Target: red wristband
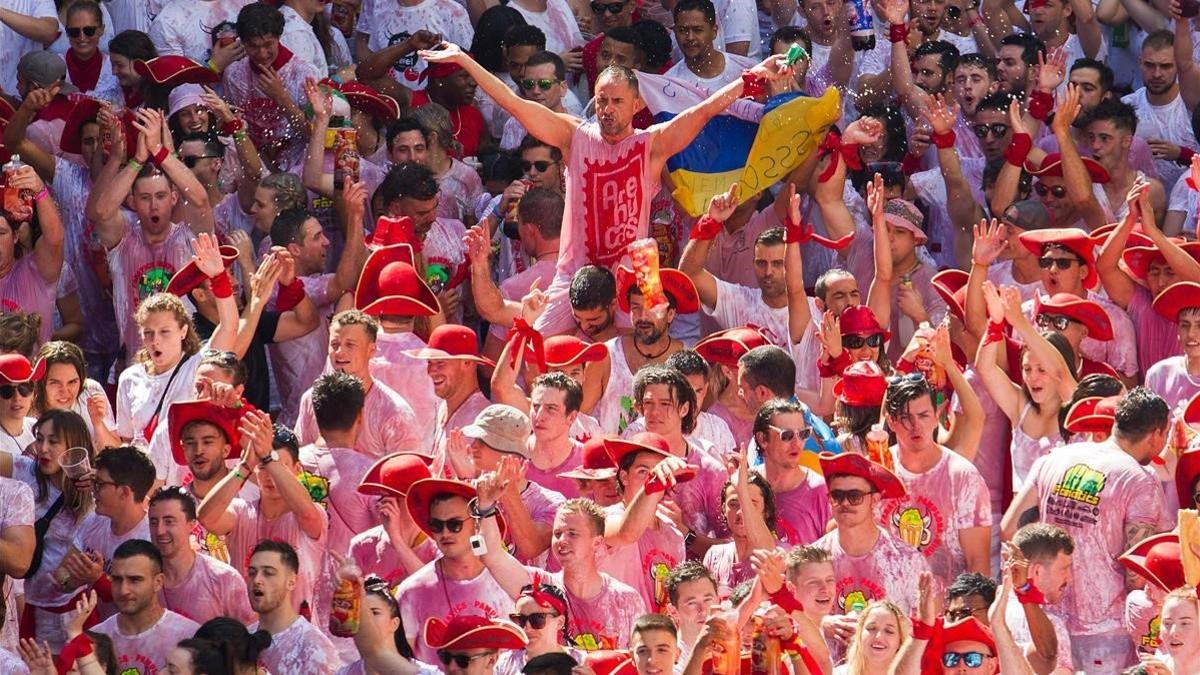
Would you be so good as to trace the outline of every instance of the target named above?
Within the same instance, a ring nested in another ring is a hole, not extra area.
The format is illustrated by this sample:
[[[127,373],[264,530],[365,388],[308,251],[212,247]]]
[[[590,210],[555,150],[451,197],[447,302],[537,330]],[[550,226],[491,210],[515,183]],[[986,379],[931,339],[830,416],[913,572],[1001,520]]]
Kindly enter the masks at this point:
[[[244,121],[239,118],[235,118],[226,122],[221,125],[221,132],[225,135],[231,135],[244,129],[245,125]]]
[[[956,135],[955,130],[951,129],[941,133],[935,133],[931,135],[931,141],[938,149],[946,149],[951,148],[955,145],[956,139]]]
[[[802,603],[785,585],[769,595],[770,602],[778,606],[786,612],[803,612],[804,608]]]
[[[985,338],[985,344],[988,343],[1002,341],[1005,337],[1005,322],[993,322],[989,321]]]
[[[742,98],[758,98],[766,93],[765,78],[749,71],[744,71],[741,77],[743,84]]]
[[[1180,154],[1176,161],[1176,163],[1182,166],[1190,166],[1192,159],[1196,152],[1190,148],[1180,146]]]
[[[693,226],[690,235],[690,240],[695,240],[706,241],[714,239],[719,234],[723,227],[723,223],[705,213]]]
[[[891,24],[889,27],[889,39],[891,43],[906,42],[909,32],[908,24],[900,24]]]
[[[812,234],[812,227],[804,225],[800,223],[791,223],[789,219],[785,224],[785,243],[789,244],[793,243],[804,244],[808,242]]]
[[[233,295],[233,291],[231,279],[227,271],[223,270],[220,274],[210,278],[210,289],[213,295],[219,299],[229,298]]]
[[[92,654],[94,650],[91,638],[86,633],[82,633],[72,639],[64,645],[56,662],[56,670],[60,673],[65,673],[75,666],[76,660],[85,656]]]
[[[289,284],[285,286],[281,286],[276,301],[276,311],[281,312],[285,312],[295,308],[304,298],[306,293],[303,282],[297,277]]]
[[[1004,154],[1004,158],[1006,162],[1023,169],[1025,160],[1032,148],[1032,138],[1030,134],[1026,133],[1019,133],[1013,135],[1009,145],[1005,150]]]
[[[106,574],[102,574],[93,585],[92,589],[96,591],[100,600],[107,602],[112,602],[112,591],[111,582]]]
[[[1028,105],[1028,111],[1031,117],[1040,121],[1044,122],[1053,109],[1054,103],[1054,99],[1049,93],[1038,90],[1034,90],[1030,95]]]
[[[1037,587],[1031,578],[1021,587],[1014,589],[1015,594],[1020,604],[1035,604],[1040,605],[1045,604],[1046,600],[1045,596]]]
[[[167,158],[170,154],[166,146],[161,146],[159,151],[155,153],[151,159],[152,163],[157,167],[161,167],[161,165]]]
[[[940,618],[936,620],[934,624],[928,624],[924,623],[914,616],[912,619],[912,639],[929,641],[934,635],[941,622]]]
[[[851,360],[847,351],[843,350],[843,352],[836,358],[830,360],[818,361],[818,368],[820,377],[825,378],[840,377],[845,369],[851,364]]]

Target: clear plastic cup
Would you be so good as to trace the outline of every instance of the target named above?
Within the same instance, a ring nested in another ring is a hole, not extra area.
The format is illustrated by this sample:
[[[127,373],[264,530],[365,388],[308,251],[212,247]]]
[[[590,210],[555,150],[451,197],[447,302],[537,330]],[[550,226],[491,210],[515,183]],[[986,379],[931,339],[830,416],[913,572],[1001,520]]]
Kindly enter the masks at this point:
[[[60,462],[60,464],[66,476],[72,479],[78,479],[88,474],[92,469],[89,458],[89,453],[87,449],[83,447],[73,447],[65,451]]]

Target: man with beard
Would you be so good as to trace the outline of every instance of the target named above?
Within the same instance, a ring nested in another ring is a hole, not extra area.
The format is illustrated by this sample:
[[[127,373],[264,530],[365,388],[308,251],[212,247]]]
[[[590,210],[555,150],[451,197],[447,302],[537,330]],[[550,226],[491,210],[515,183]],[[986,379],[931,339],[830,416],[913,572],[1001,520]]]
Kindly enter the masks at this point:
[[[1178,163],[1181,147],[1194,149],[1199,146],[1191,124],[1191,110],[1195,109],[1197,100],[1186,100],[1181,94],[1175,37],[1167,29],[1148,34],[1142,44],[1140,64],[1144,86],[1121,99],[1135,109],[1137,116],[1137,135],[1145,139],[1153,151],[1159,176],[1165,185],[1173,186],[1186,169]],[[1189,26],[1191,21],[1181,19],[1180,24]],[[1188,53],[1189,65],[1193,57]]]
[[[287,543],[272,539],[264,539],[255,546],[248,560],[247,582],[250,606],[258,615],[258,620],[247,627],[251,635],[260,629],[267,631],[271,636],[271,644],[261,655],[261,661],[270,672],[302,672],[320,675],[332,675],[341,665],[331,640],[312,623],[300,615],[294,605],[293,593],[298,583],[299,559],[295,550]]]
[[[634,375],[646,365],[661,364],[672,354],[685,348],[684,342],[670,337],[670,327],[678,313],[692,313],[700,309],[696,289],[690,278],[677,269],[660,268],[660,276],[667,301],[667,306],[648,307],[631,269],[622,266],[617,273],[617,299],[621,310],[629,313],[634,325],[634,333],[613,337],[605,343],[608,350],[607,369],[602,361],[594,367],[601,373],[600,389],[602,393],[592,412],[604,433],[622,433],[633,419],[633,402],[629,397]]]
[[[199,627],[198,623],[159,605],[159,596],[164,584],[163,560],[159,552],[150,542],[139,539],[131,539],[118,546],[114,552],[108,577],[111,583],[112,597],[118,613],[101,622],[91,630],[111,637],[116,668],[123,672],[166,672],[168,655],[179,641],[191,637]]]
[[[616,285],[614,275],[606,268],[595,265],[584,265],[574,274],[568,294],[573,319],[577,329],[576,335],[582,340],[589,343],[606,343],[628,331],[618,329],[616,322],[618,315],[616,303]]]
[[[716,10],[711,0],[683,0],[673,8],[674,32],[678,46],[684,58],[667,71],[666,75],[695,85],[707,91],[712,91],[739,77],[741,72],[753,66],[754,62],[747,57],[726,53],[713,45],[717,37],[717,23]]]
[[[1075,549],[1074,541],[1062,528],[1048,523],[1030,523],[1017,531],[1008,551],[1015,563],[1012,568],[1014,592],[1006,606],[1005,622],[1009,627],[1018,646],[1022,647],[1036,672],[1074,672],[1070,635],[1062,618],[1047,612],[1045,607],[1058,604],[1072,579],[1072,559]],[[1041,602],[1032,593],[1035,589],[1042,595]]]
[[[1000,42],[997,68],[998,90],[1007,94],[1024,97],[1028,90],[1028,84],[1036,78],[1039,55],[1046,53],[1046,45],[1037,37],[1030,33],[1013,33],[1005,36]]]

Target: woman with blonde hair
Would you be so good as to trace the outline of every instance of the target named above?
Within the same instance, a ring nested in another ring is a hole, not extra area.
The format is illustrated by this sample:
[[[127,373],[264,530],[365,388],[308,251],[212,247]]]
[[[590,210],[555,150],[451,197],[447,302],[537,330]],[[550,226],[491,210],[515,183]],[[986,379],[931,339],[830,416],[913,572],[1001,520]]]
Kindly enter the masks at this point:
[[[894,662],[901,646],[911,633],[911,622],[895,604],[887,600],[870,602],[860,613],[856,629],[848,647],[846,663],[834,669],[835,675],[886,675]]]
[[[1159,649],[1164,654],[1162,661],[1172,674],[1178,675],[1200,672],[1200,605],[1195,587],[1185,586],[1169,592],[1163,602],[1160,615]]]
[[[86,376],[87,366],[83,351],[74,343],[63,341],[51,341],[42,346],[36,357],[46,363],[46,376],[35,384],[32,414],[37,415],[53,410],[70,410],[78,414],[86,424],[95,446],[101,448],[120,446],[120,440],[114,430],[116,426],[113,410],[102,385]]]
[[[425,163],[434,174],[439,187],[438,216],[463,221],[467,228],[475,224],[474,206],[483,192],[482,182],[476,170],[456,158],[462,153],[462,147],[455,138],[454,127],[449,112],[442,106],[436,103],[429,103],[414,110],[413,115],[429,132],[427,147],[427,159]]]

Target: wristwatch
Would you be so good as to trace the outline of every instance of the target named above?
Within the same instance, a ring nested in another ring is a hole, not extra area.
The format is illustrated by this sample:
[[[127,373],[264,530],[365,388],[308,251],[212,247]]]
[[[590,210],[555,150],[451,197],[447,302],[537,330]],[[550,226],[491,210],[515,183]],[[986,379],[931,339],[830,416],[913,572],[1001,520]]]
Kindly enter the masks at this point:
[[[264,457],[260,458],[259,462],[260,466],[265,467],[271,463],[277,460],[279,456],[278,451],[273,450],[270,454]]]

